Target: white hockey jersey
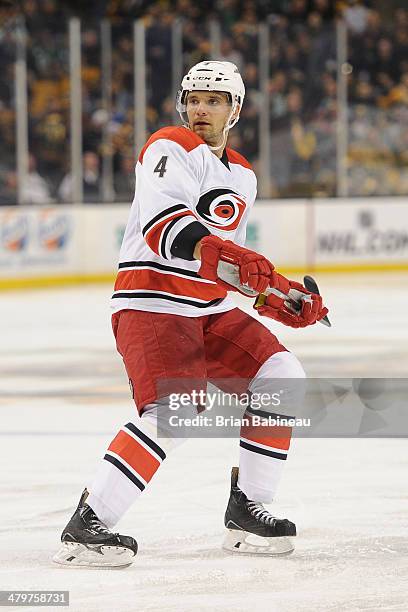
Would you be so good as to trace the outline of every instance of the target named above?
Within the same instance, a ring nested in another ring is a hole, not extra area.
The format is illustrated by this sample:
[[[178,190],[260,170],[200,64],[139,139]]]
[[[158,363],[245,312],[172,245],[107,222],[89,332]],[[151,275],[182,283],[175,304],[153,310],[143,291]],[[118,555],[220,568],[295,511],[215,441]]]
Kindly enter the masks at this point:
[[[249,164],[243,156],[226,147],[222,159],[214,155],[202,139],[188,128],[171,126],[159,130],[151,136],[141,151],[136,167],[136,190],[120,253],[119,269],[112,298],[112,310],[132,309],[175,314],[191,317],[228,311],[235,306],[225,290],[215,283],[201,278],[197,272],[201,264],[193,258],[194,246],[202,237],[211,233],[239,244],[244,245],[248,215],[256,197],[256,177]]]

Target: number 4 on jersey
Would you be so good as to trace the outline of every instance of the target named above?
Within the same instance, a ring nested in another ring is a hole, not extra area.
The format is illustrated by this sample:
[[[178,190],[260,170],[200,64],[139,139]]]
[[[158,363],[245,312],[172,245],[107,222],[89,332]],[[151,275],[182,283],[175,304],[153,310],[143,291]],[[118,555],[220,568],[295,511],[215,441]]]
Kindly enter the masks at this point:
[[[168,157],[169,156],[162,156],[160,160],[154,170],[154,173],[159,173],[159,177],[161,178],[163,177],[165,172],[166,172],[166,165]]]

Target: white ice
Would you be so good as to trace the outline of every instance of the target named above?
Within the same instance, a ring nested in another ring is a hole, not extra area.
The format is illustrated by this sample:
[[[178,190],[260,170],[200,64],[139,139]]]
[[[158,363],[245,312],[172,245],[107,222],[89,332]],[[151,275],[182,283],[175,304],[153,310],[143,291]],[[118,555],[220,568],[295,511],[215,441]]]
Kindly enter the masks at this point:
[[[122,363],[116,353],[109,325],[109,286],[12,292],[0,294],[0,461],[0,590],[70,590],[70,610],[77,612],[139,611],[182,612],[193,611],[269,612],[408,611],[408,465],[405,439],[295,439],[276,503],[277,511],[296,521],[300,530],[293,555],[282,558],[235,557],[222,552],[223,515],[229,490],[229,472],[239,456],[235,440],[191,440],[169,457],[141,498],[119,525],[121,532],[136,536],[141,549],[132,567],[122,570],[65,569],[52,564],[51,558],[58,546],[59,535],[106,447],[118,428],[133,411]],[[307,330],[292,330],[272,325],[284,344],[300,358],[308,374],[315,377],[380,376],[408,377],[407,274],[372,274],[364,276],[319,276],[320,286],[331,309],[332,329],[317,325]],[[241,298],[238,304],[250,311],[250,303]]]

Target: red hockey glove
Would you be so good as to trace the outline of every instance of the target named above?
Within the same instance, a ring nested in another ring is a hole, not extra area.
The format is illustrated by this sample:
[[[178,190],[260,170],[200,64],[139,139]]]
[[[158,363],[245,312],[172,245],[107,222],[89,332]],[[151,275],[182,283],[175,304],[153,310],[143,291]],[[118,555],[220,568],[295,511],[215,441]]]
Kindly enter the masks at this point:
[[[272,285],[290,296],[290,290],[294,289],[302,293],[301,301],[302,305],[300,311],[296,313],[289,309],[284,299],[272,294],[267,295],[263,305],[254,307],[261,316],[266,316],[294,328],[306,327],[315,323],[325,317],[328,312],[327,308],[323,306],[322,299],[320,295],[308,291],[304,286],[297,282],[288,280],[280,274],[276,274],[279,278],[279,286]]]
[[[239,246],[231,241],[222,239],[213,235],[209,235],[204,237],[201,241],[201,266],[198,273],[201,277],[212,281],[229,290],[239,291],[237,287],[226,282],[219,277],[218,272],[218,265],[220,261],[229,263],[235,266],[239,269],[239,282],[247,286],[260,293],[266,290],[275,274],[273,265],[263,256],[249,249]]]

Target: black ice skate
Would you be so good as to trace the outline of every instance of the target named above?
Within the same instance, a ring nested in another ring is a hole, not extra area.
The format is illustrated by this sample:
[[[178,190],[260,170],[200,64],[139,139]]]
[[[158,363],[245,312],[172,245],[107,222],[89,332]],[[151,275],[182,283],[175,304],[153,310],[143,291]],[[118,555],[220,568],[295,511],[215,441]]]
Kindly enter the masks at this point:
[[[224,549],[235,553],[269,555],[287,554],[292,552],[294,548],[291,537],[296,535],[296,528],[295,524],[286,519],[278,519],[271,515],[261,503],[249,500],[237,485],[238,477],[238,468],[234,467],[231,473],[231,491],[225,515],[224,522],[228,532],[223,545]]]
[[[61,535],[62,546],[53,558],[54,562],[67,566],[98,567],[124,567],[131,564],[138,550],[137,542],[131,537],[111,532],[97,516],[89,505],[84,502],[89,492],[85,489],[82,495],[77,508]]]

